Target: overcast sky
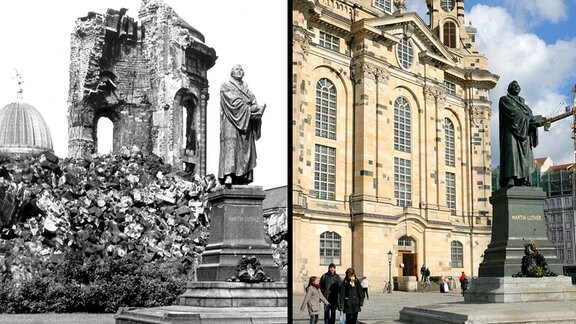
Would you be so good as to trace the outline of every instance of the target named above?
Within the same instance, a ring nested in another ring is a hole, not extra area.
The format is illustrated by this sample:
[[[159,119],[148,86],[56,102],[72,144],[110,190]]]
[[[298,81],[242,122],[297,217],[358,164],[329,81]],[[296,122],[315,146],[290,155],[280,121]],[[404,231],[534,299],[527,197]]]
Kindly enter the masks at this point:
[[[571,89],[576,83],[576,1],[572,0],[465,0],[466,22],[471,21],[478,31],[476,39],[478,50],[488,57],[490,71],[500,76],[499,84],[491,92],[492,109],[491,132],[492,154],[492,166],[499,165],[498,122],[498,98],[506,94],[507,85],[514,80],[518,81],[522,89],[521,94],[536,115],[551,116],[563,112],[566,105],[571,105],[572,96]],[[574,162],[574,150],[572,136],[572,118],[568,118],[554,124],[548,133],[540,129],[540,143],[534,151],[535,157],[551,157],[555,164]],[[427,23],[425,1],[412,0],[410,9],[419,13]]]
[[[268,104],[263,118],[262,137],[257,143],[258,165],[254,172],[254,185],[262,185],[265,189],[286,185],[288,163],[287,150],[287,4],[283,1],[250,0],[246,1],[229,0],[217,1],[185,0],[165,0],[181,17],[205,36],[206,44],[216,50],[218,58],[214,67],[208,71],[210,99],[208,103],[207,130],[208,141],[207,172],[217,174],[219,147],[219,90],[221,83],[229,79],[231,68],[236,64],[241,64],[246,74],[244,78],[260,104]],[[38,109],[49,125],[56,154],[61,157],[67,156],[67,109],[70,55],[70,36],[77,18],[86,16],[89,11],[104,13],[109,8],[116,9],[127,8],[129,16],[137,18],[141,0],[57,1],[19,0],[3,2],[0,26],[0,107],[14,101],[16,97],[17,84],[14,78],[17,68],[23,76],[24,101]],[[111,136],[107,140],[102,133],[99,140],[111,142]]]

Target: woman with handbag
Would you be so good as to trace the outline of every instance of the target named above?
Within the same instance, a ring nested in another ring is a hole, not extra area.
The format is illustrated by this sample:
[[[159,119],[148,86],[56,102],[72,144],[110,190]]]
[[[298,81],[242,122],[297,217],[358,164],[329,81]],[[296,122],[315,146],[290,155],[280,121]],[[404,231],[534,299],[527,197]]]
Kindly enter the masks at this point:
[[[359,279],[355,276],[355,272],[353,268],[347,268],[346,275],[344,280],[342,283],[339,298],[339,302],[338,306],[339,310],[344,312],[346,316],[346,324],[356,324],[358,319],[358,314],[363,306],[364,296],[363,290]]]

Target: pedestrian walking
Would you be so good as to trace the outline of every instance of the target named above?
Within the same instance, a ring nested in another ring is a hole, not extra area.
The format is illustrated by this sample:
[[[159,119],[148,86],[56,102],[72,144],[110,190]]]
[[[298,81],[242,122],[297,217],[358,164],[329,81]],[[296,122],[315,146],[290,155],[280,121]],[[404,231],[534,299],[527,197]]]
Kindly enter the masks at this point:
[[[426,271],[427,268],[426,267],[424,263],[420,270],[421,278],[422,282],[424,282],[425,281]]]
[[[355,275],[355,272],[353,268],[347,268],[346,275],[344,280],[342,283],[339,298],[338,309],[346,314],[346,324],[356,324],[358,320],[358,314],[363,306],[364,296],[360,281]]]
[[[430,283],[430,268],[429,270],[427,266],[426,269],[424,269],[423,281],[427,283]]]
[[[468,288],[468,279],[464,271],[462,271],[462,273],[459,279],[461,287],[462,293],[463,297],[465,293],[465,292]]]
[[[369,299],[368,289],[369,285],[369,283],[368,279],[364,276],[365,277],[362,277],[361,285],[363,289],[365,299]]]
[[[322,275],[320,279],[320,289],[323,295],[328,301],[329,303],[324,306],[324,324],[335,324],[336,320],[336,310],[338,306],[338,296],[340,291],[340,287],[342,280],[338,274],[336,274],[336,267],[334,263],[330,263],[328,267],[328,272]]]
[[[311,276],[306,290],[306,294],[301,306],[301,311],[304,311],[306,305],[307,305],[310,318],[310,324],[314,324],[318,323],[318,319],[320,312],[320,301],[327,305],[329,304],[328,300],[324,297],[320,291],[320,284],[316,276]]]

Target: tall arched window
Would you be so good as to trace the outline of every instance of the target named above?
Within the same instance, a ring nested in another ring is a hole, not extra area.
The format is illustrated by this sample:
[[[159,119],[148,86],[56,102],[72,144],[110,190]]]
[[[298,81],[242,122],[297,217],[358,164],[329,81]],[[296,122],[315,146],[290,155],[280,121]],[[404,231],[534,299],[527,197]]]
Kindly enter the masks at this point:
[[[320,265],[324,265],[326,266],[333,262],[337,266],[341,265],[341,237],[338,233],[334,232],[327,231],[320,235]]]
[[[451,48],[456,48],[457,44],[456,39],[456,24],[452,21],[448,21],[443,25],[443,29],[444,43],[445,45]]]
[[[444,123],[445,147],[445,165],[453,167],[455,166],[455,136],[454,125],[449,118],[445,118]]]
[[[407,100],[402,97],[398,97],[394,103],[394,149],[400,151],[407,152],[411,152],[411,117],[410,106]]]
[[[463,268],[463,244],[458,241],[452,241],[451,244],[451,267],[454,268]]]
[[[317,82],[316,89],[316,120],[315,124],[316,136],[332,139],[336,139],[336,90],[333,83],[324,77]]]

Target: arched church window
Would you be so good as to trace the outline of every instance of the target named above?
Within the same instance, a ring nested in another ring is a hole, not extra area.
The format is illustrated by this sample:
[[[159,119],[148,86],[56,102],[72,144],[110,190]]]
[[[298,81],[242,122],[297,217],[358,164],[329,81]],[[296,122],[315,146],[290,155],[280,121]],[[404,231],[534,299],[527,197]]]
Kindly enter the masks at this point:
[[[455,134],[454,125],[450,119],[445,118],[444,124],[445,146],[445,165],[453,167],[455,166]]]
[[[394,149],[400,151],[407,152],[411,152],[411,117],[410,106],[407,100],[403,97],[398,97],[394,103]]]
[[[326,231],[320,235],[320,265],[324,265],[326,266],[333,262],[337,266],[341,265],[341,237],[337,232]]]
[[[316,136],[332,139],[336,139],[336,90],[334,85],[330,80],[323,78],[317,82],[316,89],[316,115],[315,130]]]
[[[456,48],[457,43],[456,38],[456,24],[452,21],[447,21],[443,26],[443,34],[444,44],[449,47],[452,48]]]
[[[457,241],[452,241],[451,244],[451,267],[454,268],[462,268],[463,266],[463,246],[461,242]]]

